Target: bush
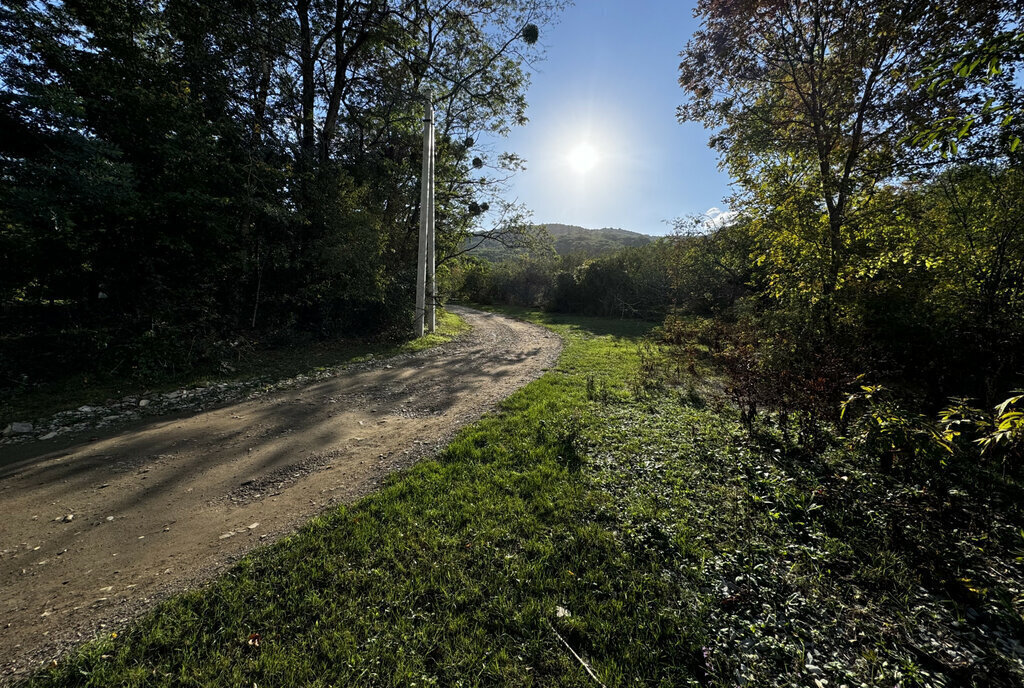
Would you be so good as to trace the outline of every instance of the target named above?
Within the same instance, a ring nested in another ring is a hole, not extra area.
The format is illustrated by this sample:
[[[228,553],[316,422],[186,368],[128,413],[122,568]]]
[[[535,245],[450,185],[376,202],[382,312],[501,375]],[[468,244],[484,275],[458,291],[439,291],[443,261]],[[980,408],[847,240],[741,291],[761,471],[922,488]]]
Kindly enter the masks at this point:
[[[485,264],[473,260],[465,261],[459,270],[460,276],[453,285],[456,295],[469,300],[482,303],[540,307],[550,311],[609,317],[652,319],[662,319],[669,308],[673,297],[669,269],[671,242],[663,241],[639,247],[630,247],[602,257],[587,259],[576,256],[527,255],[515,260]]]

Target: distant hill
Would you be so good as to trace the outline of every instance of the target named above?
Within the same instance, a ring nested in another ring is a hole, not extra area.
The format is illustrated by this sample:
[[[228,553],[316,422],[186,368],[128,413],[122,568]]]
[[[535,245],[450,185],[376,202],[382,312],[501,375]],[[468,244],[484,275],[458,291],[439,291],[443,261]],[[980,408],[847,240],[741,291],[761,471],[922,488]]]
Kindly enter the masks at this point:
[[[655,239],[651,236],[627,230],[612,228],[591,229],[570,225],[552,223],[544,226],[554,240],[556,252],[561,255],[582,254],[592,257],[616,251],[626,247],[646,245]]]
[[[641,246],[654,241],[654,237],[632,231],[615,228],[590,229],[578,226],[555,223],[541,225],[550,236],[554,250],[562,256],[573,254],[595,257],[617,251],[627,247]],[[481,245],[472,250],[470,254],[489,261],[498,262],[512,258],[525,252],[507,249],[495,241],[484,241]]]

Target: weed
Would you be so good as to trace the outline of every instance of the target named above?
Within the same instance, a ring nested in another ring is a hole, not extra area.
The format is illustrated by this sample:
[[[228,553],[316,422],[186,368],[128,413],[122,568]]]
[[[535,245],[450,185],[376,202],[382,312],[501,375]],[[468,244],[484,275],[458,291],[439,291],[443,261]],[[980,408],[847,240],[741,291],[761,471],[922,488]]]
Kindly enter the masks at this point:
[[[637,368],[630,381],[631,390],[635,399],[642,400],[652,393],[661,392],[665,387],[665,378],[663,372],[663,363],[662,358],[655,344],[646,339],[636,345]]]
[[[604,379],[596,380],[593,375],[587,375],[586,384],[586,397],[588,401],[594,401],[606,406],[612,401],[612,391],[608,382]]]

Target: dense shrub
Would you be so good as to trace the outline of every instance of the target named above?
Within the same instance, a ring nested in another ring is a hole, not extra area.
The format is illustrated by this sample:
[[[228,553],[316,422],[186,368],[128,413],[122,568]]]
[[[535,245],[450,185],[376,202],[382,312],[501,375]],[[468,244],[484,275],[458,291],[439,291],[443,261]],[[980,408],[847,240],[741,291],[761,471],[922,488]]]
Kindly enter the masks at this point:
[[[552,311],[610,317],[653,319],[664,317],[673,300],[672,278],[670,272],[670,259],[673,249],[671,240],[667,239],[636,247],[629,247],[603,257],[536,255],[498,263],[466,262],[458,269],[459,275],[454,281],[453,288],[458,297],[481,303],[540,307]]]

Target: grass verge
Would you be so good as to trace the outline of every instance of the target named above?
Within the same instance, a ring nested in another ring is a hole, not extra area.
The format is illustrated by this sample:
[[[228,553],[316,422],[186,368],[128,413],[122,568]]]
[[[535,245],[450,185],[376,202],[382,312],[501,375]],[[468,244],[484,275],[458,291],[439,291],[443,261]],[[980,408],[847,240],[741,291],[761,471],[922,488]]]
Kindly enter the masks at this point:
[[[506,309],[557,330],[567,341],[557,368],[507,399],[499,412],[466,429],[438,456],[392,477],[377,494],[319,517],[297,534],[251,556],[209,587],[168,601],[118,637],[101,638],[30,682],[33,686],[192,685],[594,686],[581,657],[605,685],[850,685],[1020,685],[1024,541],[1020,500],[1006,500],[1014,485],[934,488],[875,474],[870,462],[837,441],[815,452],[784,443],[768,426],[752,433],[739,426],[736,411],[708,391],[653,389],[638,375],[643,351],[636,344],[649,326],[636,322],[556,316]]]

